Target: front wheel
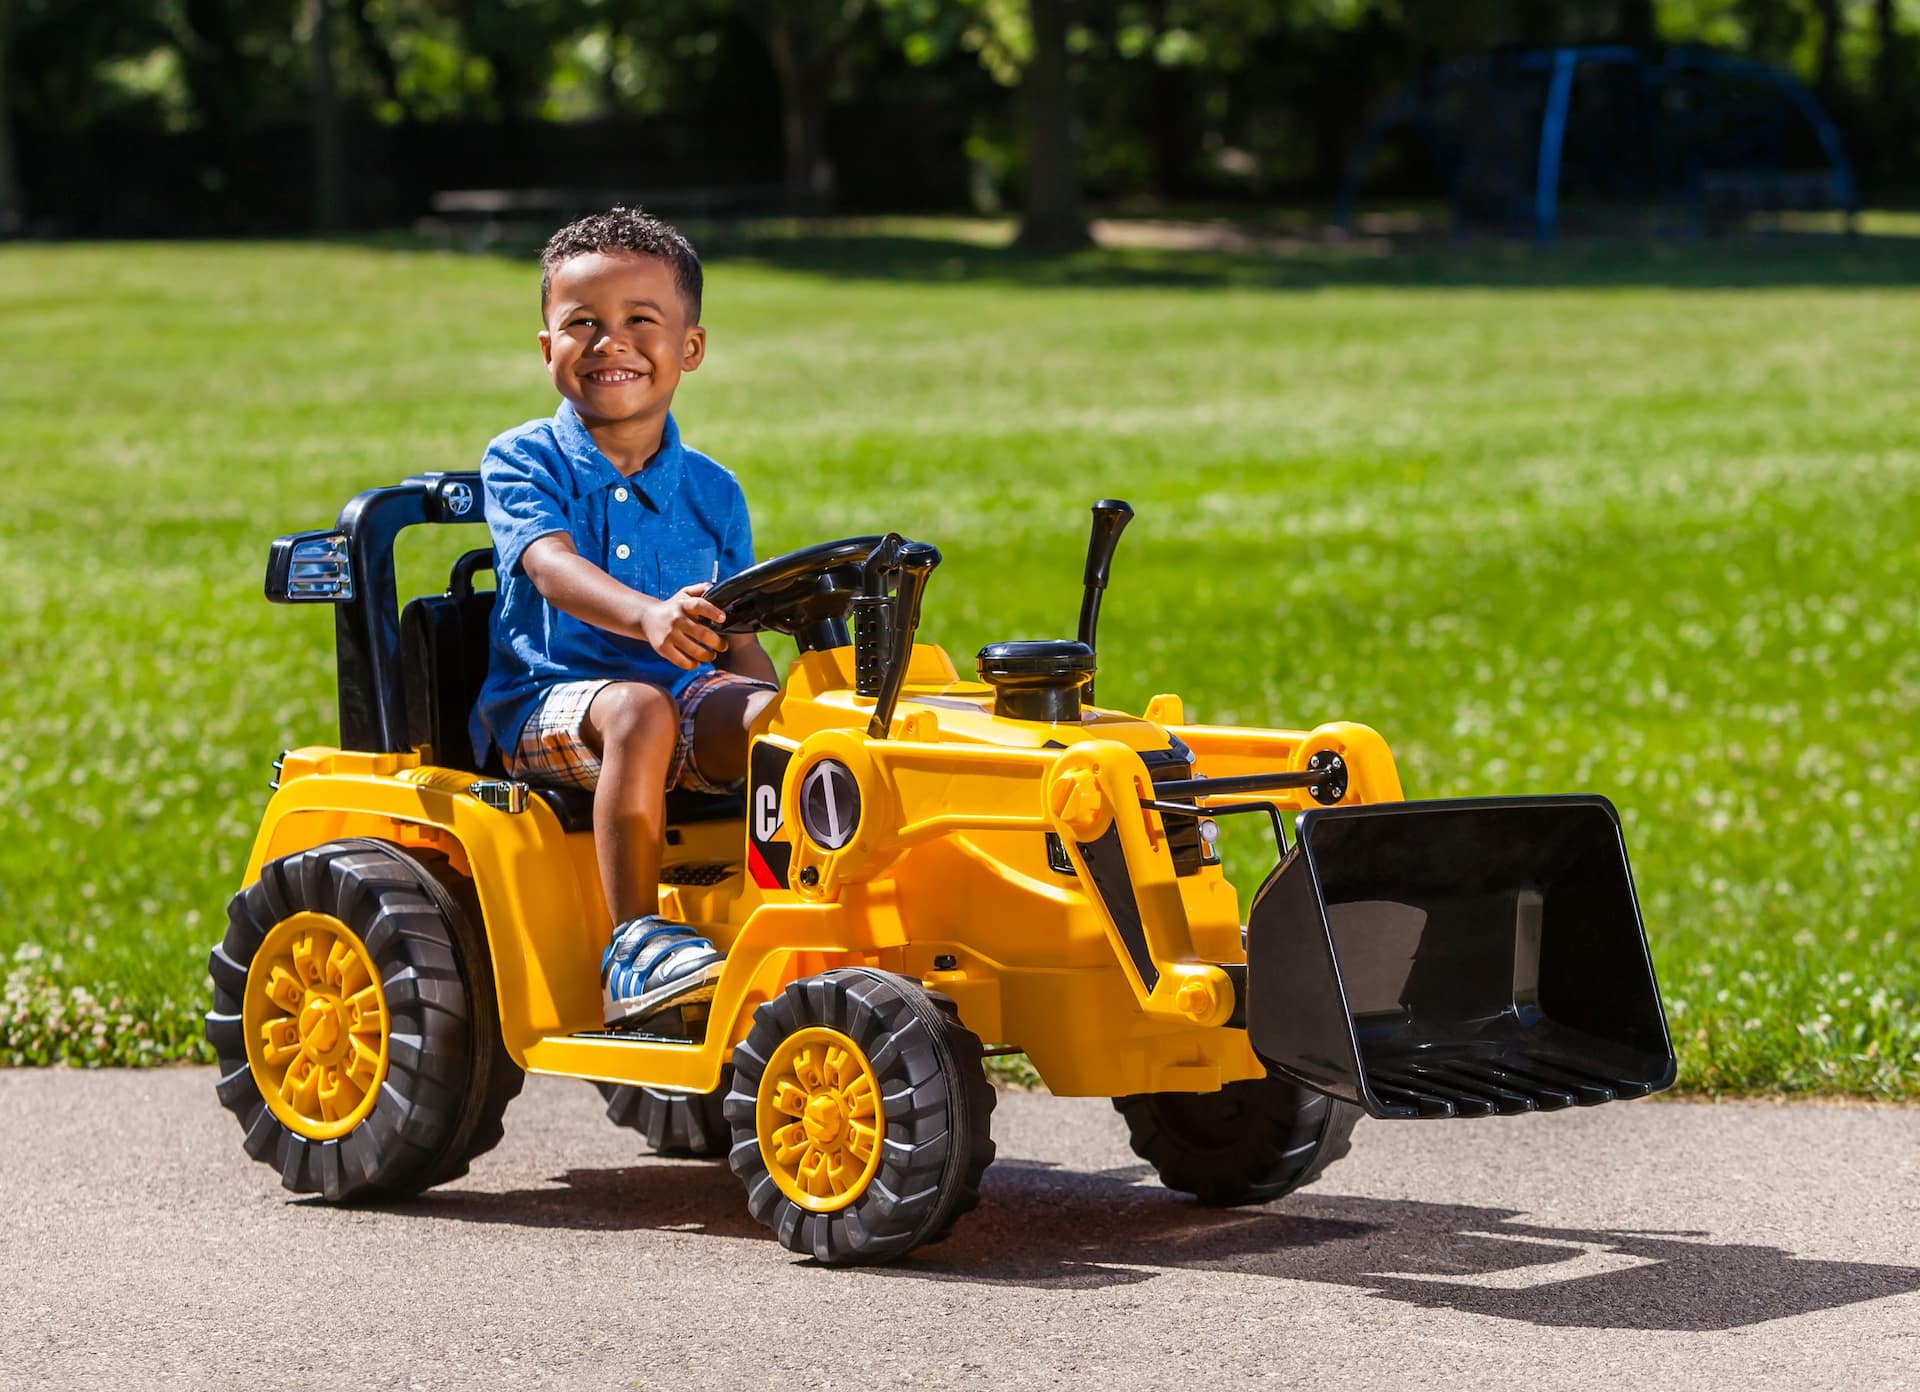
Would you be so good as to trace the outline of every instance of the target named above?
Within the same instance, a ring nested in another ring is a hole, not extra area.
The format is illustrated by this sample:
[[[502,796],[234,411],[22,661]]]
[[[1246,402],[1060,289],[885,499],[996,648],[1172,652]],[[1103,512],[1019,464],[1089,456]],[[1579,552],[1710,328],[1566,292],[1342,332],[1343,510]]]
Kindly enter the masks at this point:
[[[995,1096],[983,1073],[979,1038],[961,1024],[952,1004],[911,980],[863,968],[847,968],[800,980],[757,1010],[749,1037],[734,1050],[732,1085],[723,1107],[734,1138],[728,1163],[746,1185],[750,1212],[790,1250],[830,1264],[886,1261],[946,1236],[958,1218],[977,1204],[982,1176],[995,1151],[988,1127]]]
[[[410,852],[374,840],[339,840],[274,861],[229,904],[229,928],[208,962],[215,995],[204,1026],[221,1068],[216,1094],[242,1125],[247,1154],[277,1170],[286,1189],[334,1201],[412,1194],[465,1173],[468,1161],[501,1139],[501,1116],[524,1076],[504,1050],[485,943],[460,901],[463,885],[435,852]]]
[[[1133,1151],[1152,1165],[1166,1187],[1194,1195],[1203,1205],[1220,1206],[1266,1203],[1314,1181],[1327,1166],[1347,1153],[1360,1109],[1279,1077],[1234,1082],[1211,1094],[1153,1093],[1115,1098],[1114,1105],[1128,1125]]]

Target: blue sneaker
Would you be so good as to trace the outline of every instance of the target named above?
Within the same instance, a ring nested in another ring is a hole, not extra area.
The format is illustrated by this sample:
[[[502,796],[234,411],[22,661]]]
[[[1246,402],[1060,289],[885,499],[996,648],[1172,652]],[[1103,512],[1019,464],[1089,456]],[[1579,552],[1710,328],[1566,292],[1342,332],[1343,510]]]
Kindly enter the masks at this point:
[[[664,1009],[711,999],[725,957],[693,929],[653,914],[620,924],[604,954],[601,969],[605,1022],[610,1029]]]

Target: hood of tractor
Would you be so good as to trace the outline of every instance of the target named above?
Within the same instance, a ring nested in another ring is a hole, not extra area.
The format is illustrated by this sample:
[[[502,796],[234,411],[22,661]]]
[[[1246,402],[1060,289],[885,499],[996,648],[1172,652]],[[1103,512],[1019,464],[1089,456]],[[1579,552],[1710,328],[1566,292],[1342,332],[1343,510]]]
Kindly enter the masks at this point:
[[[1061,721],[1015,718],[996,713],[997,690],[984,682],[962,678],[945,649],[933,644],[915,644],[900,698],[889,729],[889,738],[914,742],[946,742],[1031,750],[1060,749],[1091,740],[1113,741],[1143,754],[1168,750],[1175,743],[1165,726],[1139,716],[1091,707],[1081,708],[1078,719]],[[873,709],[873,699],[854,694],[851,650],[839,649],[802,654],[794,665],[778,712],[780,732],[801,737],[828,728],[864,729]]]

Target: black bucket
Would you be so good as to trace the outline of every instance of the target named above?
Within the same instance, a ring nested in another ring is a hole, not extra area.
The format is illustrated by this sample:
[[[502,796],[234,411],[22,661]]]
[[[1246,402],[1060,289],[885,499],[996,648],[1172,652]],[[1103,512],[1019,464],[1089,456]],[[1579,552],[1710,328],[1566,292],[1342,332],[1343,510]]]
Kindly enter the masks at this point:
[[[1254,1050],[1272,1069],[1386,1119],[1508,1114],[1643,1096],[1672,1084],[1675,1065],[1615,809],[1602,797],[1585,795],[1402,803],[1310,811],[1299,817],[1296,843],[1258,893],[1249,916],[1247,1021]]]

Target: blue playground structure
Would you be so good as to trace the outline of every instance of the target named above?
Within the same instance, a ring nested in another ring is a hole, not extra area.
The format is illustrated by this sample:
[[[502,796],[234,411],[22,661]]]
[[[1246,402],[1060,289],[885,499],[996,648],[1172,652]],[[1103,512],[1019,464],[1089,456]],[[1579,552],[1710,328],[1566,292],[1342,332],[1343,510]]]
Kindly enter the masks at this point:
[[[1656,54],[1619,44],[1491,52],[1442,64],[1408,87],[1369,127],[1348,164],[1335,217],[1340,227],[1352,228],[1362,178],[1391,140],[1414,168],[1423,158],[1445,187],[1456,232],[1481,229],[1553,242],[1571,206],[1607,214],[1654,214],[1658,231],[1697,235],[1763,211],[1838,210],[1851,233],[1859,210],[1858,188],[1841,135],[1808,88],[1784,70],[1700,49],[1678,48]]]

